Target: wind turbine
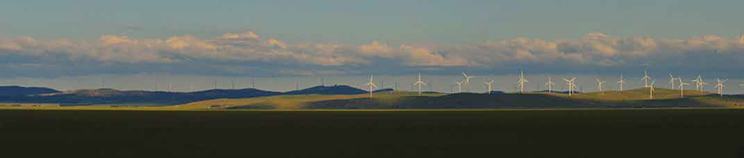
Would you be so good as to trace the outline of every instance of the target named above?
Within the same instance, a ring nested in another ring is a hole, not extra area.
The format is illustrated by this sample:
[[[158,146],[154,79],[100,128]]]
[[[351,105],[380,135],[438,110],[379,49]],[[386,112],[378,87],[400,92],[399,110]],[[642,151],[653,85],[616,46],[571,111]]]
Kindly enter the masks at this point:
[[[568,79],[564,78],[563,80],[565,81],[567,85],[569,90],[568,92],[569,96],[572,96],[573,92],[575,88],[575,84],[574,83],[576,78],[574,77],[570,79]]]
[[[717,93],[721,96],[723,96],[723,91],[725,87],[724,83],[728,80],[727,79],[725,80],[720,80],[720,78],[718,78],[716,83],[715,88],[717,88]]]
[[[427,84],[423,81],[422,80],[421,74],[419,72],[418,76],[418,80],[413,84],[418,87],[418,95],[421,96],[422,92],[422,86],[426,85]]]
[[[669,82],[671,89],[675,89],[675,82],[676,78],[674,78],[674,77],[670,72],[669,75],[670,79]]]
[[[380,86],[381,89],[385,89],[385,87],[384,80],[380,80],[381,85]]]
[[[486,85],[488,95],[489,94],[491,94],[493,87],[494,82],[496,81],[493,80],[491,80],[487,82],[484,82],[485,86]]]
[[[606,84],[606,81],[603,81],[597,78],[595,78],[595,79],[597,83],[597,89],[599,92],[603,92],[603,88],[602,88],[605,82]]]
[[[368,83],[366,85],[368,86],[369,96],[371,99],[374,89],[375,88],[377,87],[374,82],[373,79],[373,75],[370,75],[370,79]]]
[[[681,77],[677,78],[679,79],[680,97],[683,98],[684,98],[684,87],[688,85],[689,85],[689,83],[685,83],[682,79]]]
[[[393,91],[398,91],[398,82],[396,82],[398,81],[394,82],[394,87]]]
[[[655,89],[654,87],[655,81],[656,80],[652,81],[650,87],[648,87],[649,89],[649,99],[654,99],[654,95]]]
[[[456,81],[456,84],[458,88],[458,93],[461,93],[462,91],[462,86],[464,82],[465,81]]]
[[[649,77],[647,71],[644,71],[644,75],[641,80],[645,81],[644,82],[644,88],[646,88],[650,87],[649,84],[649,82],[651,79],[650,75]]]
[[[622,74],[620,76],[620,80],[616,82],[619,84],[619,91],[622,92],[624,87],[625,81]]]
[[[696,87],[696,91],[697,90],[701,92],[704,90],[704,85],[708,84],[705,82],[704,81],[702,77],[700,76],[702,75],[698,75],[697,79],[691,81],[695,82]]]
[[[462,74],[464,77],[463,83],[462,83],[465,87],[466,85],[466,90],[468,90],[469,92],[470,87],[469,89],[470,79],[474,78],[474,76],[470,76],[468,75],[464,72],[462,72]]]
[[[545,85],[548,89],[548,93],[552,93],[552,87],[556,84],[551,80],[553,79],[549,76],[548,75],[548,80],[545,84]]]
[[[251,77],[251,88],[256,89],[255,78],[254,76],[252,79]]]
[[[525,92],[524,87],[525,89],[525,84],[529,82],[528,81],[524,76],[524,75],[523,71],[520,71],[520,76],[518,82],[520,90],[520,93],[524,93]]]

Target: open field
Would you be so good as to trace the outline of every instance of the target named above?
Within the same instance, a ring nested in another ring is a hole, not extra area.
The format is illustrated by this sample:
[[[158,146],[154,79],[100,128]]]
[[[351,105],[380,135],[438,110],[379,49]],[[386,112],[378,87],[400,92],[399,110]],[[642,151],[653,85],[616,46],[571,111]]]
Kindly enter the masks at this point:
[[[403,111],[369,110],[263,111],[131,111],[65,110],[0,110],[0,147],[5,155],[23,155],[27,157],[52,157],[60,155],[74,155],[90,157],[216,157],[461,157],[740,157],[744,155],[744,110],[732,109],[679,109],[627,110],[421,110]]]

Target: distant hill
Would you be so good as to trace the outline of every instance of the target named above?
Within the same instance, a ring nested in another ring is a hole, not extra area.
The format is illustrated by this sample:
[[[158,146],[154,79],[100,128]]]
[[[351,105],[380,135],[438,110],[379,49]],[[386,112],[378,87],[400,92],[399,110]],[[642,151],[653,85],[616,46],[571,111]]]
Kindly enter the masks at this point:
[[[321,101],[310,103],[304,108],[315,109],[376,109],[381,108],[386,109],[390,108],[403,109],[444,109],[463,108],[467,109],[480,108],[548,108],[571,107],[575,108],[580,107],[589,107],[594,103],[590,101],[574,100],[562,97],[539,94],[501,94],[461,93],[453,94],[439,96],[426,96],[424,97],[410,96],[398,98],[393,101],[389,99],[379,98],[359,98],[340,100],[333,100]]]
[[[41,95],[13,96],[0,96],[0,102],[33,103],[56,103],[64,105],[81,105],[104,104],[139,104],[156,105],[179,104],[203,100],[226,98],[243,98],[267,96],[278,95],[282,93],[253,89],[228,89],[230,90],[221,89],[191,92],[173,92],[151,91],[124,91],[112,89],[85,89],[83,90],[78,90],[62,92],[48,93]]]
[[[10,86],[0,87],[0,102],[13,103],[53,103],[65,105],[83,105],[106,104],[158,105],[164,105],[181,104],[205,100],[215,99],[246,98],[281,95],[347,95],[364,94],[368,93],[367,91],[349,86],[343,85],[334,85],[332,86],[318,86],[295,91],[283,92],[275,92],[249,88],[247,89],[216,89],[192,92],[175,92],[153,91],[105,89],[86,89],[66,91],[60,91],[48,88]]]
[[[53,93],[57,93],[60,92],[54,89],[39,87],[30,87],[10,86],[0,86],[0,96],[20,96],[39,95]]]
[[[367,94],[349,95],[312,95],[278,96],[253,98],[210,100],[196,102],[181,106],[182,108],[203,109],[207,107],[217,105],[221,108],[232,109],[460,109],[495,108],[651,108],[674,107],[739,107],[744,106],[744,97],[733,95],[726,95],[722,97],[710,93],[691,90],[685,90],[685,98],[680,98],[680,90],[657,88],[653,100],[649,99],[648,88],[640,88],[620,92],[614,91],[578,93],[571,96],[561,93],[532,92],[523,94],[513,93],[493,92],[492,94],[478,93],[461,93],[453,94],[431,93],[423,93],[421,97],[415,92],[396,91],[392,93],[375,93],[371,99]]]
[[[317,86],[304,89],[286,92],[283,94],[294,95],[316,94],[319,94],[330,95],[335,94],[344,94],[348,95],[355,94],[360,94],[369,93],[365,90],[363,90],[349,86],[343,85],[334,85],[332,86]]]
[[[425,92],[420,95],[416,92],[404,91],[392,91],[392,89],[383,89],[375,91],[371,99],[367,91],[349,86],[337,85],[334,86],[318,86],[296,91],[283,92],[275,92],[256,89],[217,89],[193,92],[133,91],[110,89],[88,89],[68,91],[59,91],[47,88],[10,86],[6,87],[0,87],[0,102],[7,103],[49,103],[65,105],[113,105],[120,106],[133,105],[179,105],[167,107],[183,109],[210,109],[215,108],[234,109],[396,109],[400,108],[409,109],[470,108],[550,108],[637,107],[735,107],[744,106],[744,95],[729,95],[719,96],[711,93],[692,90],[685,90],[685,98],[680,98],[680,90],[657,88],[653,100],[649,99],[649,88],[642,88],[623,91],[613,91],[578,93],[571,96],[560,92],[530,92],[522,94],[494,91],[490,94],[482,93],[468,93],[446,94],[434,92]]]

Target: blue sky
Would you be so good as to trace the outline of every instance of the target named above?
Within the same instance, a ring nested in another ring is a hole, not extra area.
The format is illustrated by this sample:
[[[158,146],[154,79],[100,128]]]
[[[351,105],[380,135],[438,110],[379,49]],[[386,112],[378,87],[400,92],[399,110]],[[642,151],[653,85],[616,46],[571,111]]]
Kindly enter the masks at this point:
[[[252,30],[290,41],[324,41],[360,43],[376,40],[403,42],[428,42],[453,43],[503,39],[519,36],[550,39],[571,38],[579,37],[588,32],[601,32],[621,36],[644,35],[659,37],[681,38],[699,35],[714,34],[734,36],[744,31],[744,21],[738,20],[744,1],[726,0],[701,1],[695,0],[566,0],[544,1],[526,0],[522,1],[486,0],[441,1],[431,0],[402,0],[356,1],[328,0],[298,1],[267,0],[263,1],[224,0],[216,1],[186,0],[172,1],[129,0],[125,1],[111,0],[71,0],[51,1],[29,0],[3,0],[0,10],[0,30],[3,35],[59,38],[94,39],[103,34],[125,34],[135,37],[161,37],[186,34],[201,36],[219,35],[225,32]]]
[[[387,0],[365,1],[331,0],[296,1],[271,0],[261,1],[232,0],[210,1],[189,0],[169,1],[133,0],[67,0],[51,1],[29,0],[0,0],[0,81],[28,84],[24,80],[38,80],[37,84],[50,85],[71,89],[97,85],[99,78],[135,78],[142,75],[183,76],[184,80],[200,80],[206,77],[227,78],[266,77],[305,77],[312,82],[319,76],[365,76],[369,74],[404,76],[420,72],[429,75],[455,76],[464,71],[482,75],[510,75],[524,68],[532,75],[554,74],[559,75],[614,76],[620,73],[636,74],[643,69],[663,75],[669,72],[689,76],[700,74],[733,78],[744,77],[738,64],[744,61],[744,21],[740,20],[742,0],[557,0],[553,1],[515,0],[461,0],[455,1],[417,0]],[[276,89],[291,89],[293,84],[276,84]],[[117,88],[137,88],[137,81]],[[61,79],[85,83],[73,84]],[[79,79],[83,76],[105,76]]]

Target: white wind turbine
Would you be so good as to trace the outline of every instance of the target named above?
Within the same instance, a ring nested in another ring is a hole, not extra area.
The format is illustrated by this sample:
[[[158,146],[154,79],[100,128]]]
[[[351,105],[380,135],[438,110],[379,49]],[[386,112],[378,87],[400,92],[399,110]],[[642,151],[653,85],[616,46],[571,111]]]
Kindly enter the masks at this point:
[[[569,96],[572,96],[573,92],[575,88],[575,84],[574,83],[576,78],[574,77],[570,79],[568,79],[564,78],[563,80],[565,81],[567,85],[569,90],[568,91]]]
[[[474,78],[474,76],[470,76],[468,75],[464,72],[462,72],[462,74],[464,78],[463,83],[462,82],[463,86],[466,86],[466,90],[468,90],[469,92],[470,79]]]
[[[616,82],[619,84],[619,91],[622,92],[624,88],[625,81],[622,74],[620,76],[620,80]]]
[[[493,85],[495,81],[493,80],[491,80],[487,82],[484,82],[485,86],[486,85],[488,95],[489,94],[491,94],[493,90]]]
[[[373,79],[373,75],[370,75],[370,79],[368,83],[365,85],[368,86],[369,96],[371,98],[375,88],[377,88],[377,87],[374,82]]]
[[[607,81],[603,81],[597,78],[595,78],[595,79],[597,83],[597,89],[599,92],[603,92],[603,86],[606,82]]]
[[[726,79],[727,80],[722,80],[719,78],[718,78],[716,83],[715,88],[717,88],[717,93],[721,96],[723,96],[723,91],[725,87],[724,83],[728,80]]]
[[[524,93],[525,91],[525,84],[528,83],[528,79],[527,81],[522,71],[520,71],[520,76],[518,82],[519,87],[520,89],[520,93]]]
[[[689,83],[685,83],[681,77],[677,78],[679,79],[679,83],[680,95],[681,98],[684,98],[684,87],[688,85],[689,85]]]
[[[458,88],[458,93],[462,93],[462,88],[464,81],[456,81],[456,84]]]
[[[548,80],[545,84],[545,85],[548,89],[548,93],[552,93],[552,87],[556,84],[551,80],[553,79],[549,76],[548,75]]]
[[[418,75],[418,80],[413,84],[418,87],[418,95],[421,96],[422,92],[422,86],[425,86],[426,84],[422,79],[420,72]]]
[[[695,82],[696,87],[696,91],[697,90],[701,92],[704,91],[704,86],[708,83],[704,82],[704,81],[702,77],[700,76],[702,75],[698,75],[698,77],[694,80],[691,81]]]
[[[675,83],[676,79],[670,72],[669,75],[670,79],[669,82],[671,89],[675,89]]]
[[[644,82],[644,88],[646,88],[650,87],[649,84],[649,82],[651,79],[650,75],[649,77],[647,71],[644,71],[644,75],[641,80],[645,81]]]
[[[650,87],[648,87],[649,89],[649,99],[654,99],[654,97],[655,87],[654,89],[655,80],[651,82]]]

